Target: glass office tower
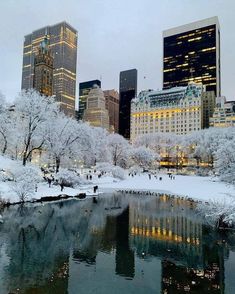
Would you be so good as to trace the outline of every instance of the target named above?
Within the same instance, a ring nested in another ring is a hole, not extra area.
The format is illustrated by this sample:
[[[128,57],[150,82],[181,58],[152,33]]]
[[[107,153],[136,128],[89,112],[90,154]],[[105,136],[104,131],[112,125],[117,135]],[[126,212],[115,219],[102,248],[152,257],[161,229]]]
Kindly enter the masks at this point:
[[[131,100],[136,97],[137,93],[137,69],[130,69],[132,70],[128,70],[120,72],[119,89],[119,134],[123,136],[128,139],[130,138],[130,124]]]
[[[53,76],[53,93],[56,97],[57,101],[60,102],[61,108],[67,115],[74,115],[75,107],[76,79],[77,48],[77,31],[64,21],[60,23],[52,26],[48,26],[34,31],[30,34],[25,36],[24,42],[23,57],[22,84],[22,89],[26,89],[33,88],[34,72],[34,62],[35,54],[38,50],[38,48],[46,36],[48,40],[50,49],[54,60],[53,67],[54,65]]]
[[[202,83],[206,86],[206,91],[214,91],[216,96],[220,96],[221,92],[220,79],[220,31],[219,22],[217,17],[210,18],[167,30],[163,32],[163,88],[166,89],[178,86],[186,86],[191,81]]]

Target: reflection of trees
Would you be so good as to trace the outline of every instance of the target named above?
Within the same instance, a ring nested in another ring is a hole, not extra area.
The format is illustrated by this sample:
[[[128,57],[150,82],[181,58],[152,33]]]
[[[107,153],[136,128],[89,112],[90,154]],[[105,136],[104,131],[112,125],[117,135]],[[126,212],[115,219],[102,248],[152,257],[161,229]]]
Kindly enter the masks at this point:
[[[50,280],[53,274],[53,282],[57,281],[55,275],[59,275],[58,270],[68,264],[71,247],[80,249],[85,252],[90,256],[95,256],[102,239],[102,232],[105,228],[107,215],[115,212],[108,209],[115,204],[116,199],[110,196],[109,198],[105,198],[99,199],[97,204],[92,203],[91,198],[84,201],[69,201],[62,203],[53,203],[41,206],[12,207],[4,212],[5,223],[1,227],[1,235],[6,236],[0,240],[7,243],[6,253],[10,258],[9,266],[4,270],[4,276],[0,279],[4,279],[10,290],[22,287],[28,288],[34,285],[41,285]],[[126,205],[122,200],[119,205]],[[66,287],[67,282],[63,284]],[[118,212],[121,213],[121,208]]]

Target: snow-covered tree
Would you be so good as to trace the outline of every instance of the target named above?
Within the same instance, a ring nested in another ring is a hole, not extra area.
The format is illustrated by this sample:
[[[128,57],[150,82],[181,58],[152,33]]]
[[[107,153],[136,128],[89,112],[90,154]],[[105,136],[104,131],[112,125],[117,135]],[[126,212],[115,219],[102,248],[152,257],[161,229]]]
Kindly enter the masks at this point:
[[[205,203],[198,205],[197,209],[199,213],[203,215],[208,223],[209,224],[218,229],[221,228],[226,227],[230,227],[235,225],[235,200],[232,196],[225,198],[224,197],[223,201],[213,200],[211,200],[205,204]]]
[[[8,106],[5,100],[5,98],[0,92],[0,143],[1,151],[3,155],[5,154],[8,146],[10,134],[12,130],[12,123],[11,114],[8,108]]]
[[[5,110],[5,106],[6,102],[4,95],[0,92],[0,113],[1,113]]]
[[[125,173],[124,169],[119,166],[115,166],[107,162],[102,162],[104,163],[98,163],[96,166],[96,167],[99,171],[107,173],[111,175],[115,178],[122,179],[122,180],[125,179]]]
[[[21,127],[21,135],[23,144],[22,155],[23,164],[24,166],[31,156],[33,151],[42,148],[45,140],[45,132],[48,121],[53,119],[54,115],[58,112],[58,106],[53,97],[48,97],[41,95],[36,91],[32,89],[26,90],[28,91],[23,90],[19,95],[15,101],[15,110],[18,114],[17,118],[17,122]]]
[[[70,171],[66,169],[61,169],[56,175],[55,177],[59,184],[63,184],[64,186],[71,187],[75,187],[78,185],[87,183],[87,181],[86,181],[82,178],[76,173],[74,171]]]
[[[221,180],[230,183],[235,184],[235,138],[234,136],[233,140],[228,140],[224,139],[219,142],[221,143],[215,154],[216,161],[215,164],[215,169]]]
[[[107,139],[108,139],[108,146],[107,144],[110,154],[112,163],[116,166],[117,165],[124,167],[126,164],[128,158],[129,152],[130,147],[129,144],[125,138],[118,134],[110,134]]]
[[[82,159],[85,164],[89,166],[90,165],[94,165],[98,162],[110,162],[110,155],[109,151],[107,147],[108,132],[104,129],[99,127],[93,127],[89,126],[89,142],[90,140],[89,148],[82,153]]]
[[[134,148],[133,149],[131,153],[132,153],[132,158],[135,164],[140,166],[143,167],[149,167],[153,164],[154,160],[159,160],[160,158],[160,156],[157,156],[157,154],[151,150],[143,146],[140,147]]]
[[[35,189],[35,185],[40,181],[40,177],[39,172],[35,167],[31,166],[24,167],[20,166],[22,167],[15,167],[15,169],[11,171],[12,176],[14,181],[12,184],[12,190],[16,193],[19,198],[20,202],[25,202],[29,196],[30,196],[34,193]]]
[[[45,147],[50,155],[51,155],[55,163],[57,173],[59,171],[60,163],[63,158],[73,158],[81,153],[86,151],[90,149],[90,136],[91,129],[87,124],[83,123],[79,123],[72,118],[59,113],[47,125],[45,137]]]

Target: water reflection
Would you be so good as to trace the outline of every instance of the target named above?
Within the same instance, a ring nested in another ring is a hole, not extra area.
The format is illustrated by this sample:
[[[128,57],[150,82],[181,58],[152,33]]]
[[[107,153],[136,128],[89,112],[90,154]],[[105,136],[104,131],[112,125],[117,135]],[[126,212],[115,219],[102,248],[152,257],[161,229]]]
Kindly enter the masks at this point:
[[[235,244],[233,235],[223,236],[218,235],[205,226],[194,210],[194,204],[184,200],[172,198],[166,195],[151,197],[120,195],[108,195],[99,199],[97,203],[89,199],[82,201],[69,201],[49,204],[42,206],[12,207],[4,211],[4,223],[0,228],[0,293],[79,293],[97,293],[182,293],[186,292],[195,293],[234,293],[235,289],[230,287],[230,282],[227,278],[225,286],[225,260],[229,260],[229,250],[235,250],[231,246]]]

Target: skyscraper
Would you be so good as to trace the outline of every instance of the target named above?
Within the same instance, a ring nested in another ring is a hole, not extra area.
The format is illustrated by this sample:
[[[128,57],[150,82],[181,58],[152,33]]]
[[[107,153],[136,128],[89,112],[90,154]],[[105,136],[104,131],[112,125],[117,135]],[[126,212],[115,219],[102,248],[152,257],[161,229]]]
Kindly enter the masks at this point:
[[[108,111],[105,106],[105,99],[104,94],[102,90],[98,85],[94,85],[92,89],[90,91],[87,97],[86,105],[86,109],[84,111],[84,118],[83,116],[84,121],[85,121],[89,122],[91,126],[100,127],[104,128],[108,130],[109,130],[109,118]]]
[[[38,49],[38,51],[35,55],[34,62],[34,69],[33,84],[33,88],[34,88],[39,92],[44,95],[48,96],[52,96],[53,94],[53,58],[51,54],[51,52],[49,48],[48,40],[45,36],[45,38],[41,43]]]
[[[220,72],[220,29],[218,18],[217,16],[167,30],[163,31],[163,86],[165,90],[176,86],[186,86],[190,81],[202,83],[206,86],[206,91],[214,91],[216,96],[220,95],[221,90],[220,79],[221,81]]]
[[[101,89],[101,81],[99,80],[93,80],[89,81],[83,82],[79,84],[79,107],[77,115],[77,119],[80,120],[84,119],[83,118],[84,112],[86,108],[87,98],[90,91],[93,87],[95,85],[99,86]]]
[[[41,43],[44,39],[46,35],[47,37],[50,49],[54,60],[53,83],[53,93],[56,97],[57,101],[60,102],[61,108],[67,115],[74,115],[75,105],[76,81],[77,46],[77,31],[66,22],[62,22],[52,26],[47,26],[32,32],[31,34],[25,36],[24,42],[23,59],[22,82],[22,89],[28,89],[33,87],[34,73],[34,64],[35,56]]]
[[[119,89],[119,134],[123,136],[128,139],[130,138],[130,119],[131,105],[131,101],[137,94],[137,69],[130,69],[132,70],[128,70],[120,72]]]
[[[105,90],[104,92],[106,108],[108,110],[109,116],[109,120],[110,130],[116,132],[114,133],[118,133],[119,117],[119,95],[117,91],[113,89],[111,90]]]

